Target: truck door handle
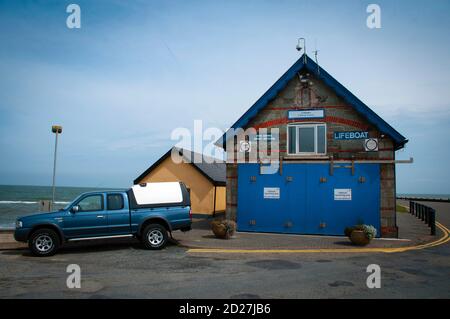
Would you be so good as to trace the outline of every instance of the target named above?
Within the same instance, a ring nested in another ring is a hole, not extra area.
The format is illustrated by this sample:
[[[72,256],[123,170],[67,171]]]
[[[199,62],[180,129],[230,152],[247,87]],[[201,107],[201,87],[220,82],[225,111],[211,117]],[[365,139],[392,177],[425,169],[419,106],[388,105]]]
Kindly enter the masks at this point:
[[[97,215],[97,218],[104,218],[106,216],[102,215]]]

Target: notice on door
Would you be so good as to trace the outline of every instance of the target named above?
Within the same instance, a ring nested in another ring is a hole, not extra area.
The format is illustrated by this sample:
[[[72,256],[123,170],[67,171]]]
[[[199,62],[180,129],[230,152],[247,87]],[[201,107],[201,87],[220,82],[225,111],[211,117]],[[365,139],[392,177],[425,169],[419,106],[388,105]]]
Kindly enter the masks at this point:
[[[279,199],[280,197],[280,188],[276,187],[264,187],[264,199]]]
[[[352,200],[352,190],[350,189],[334,189],[334,200]]]

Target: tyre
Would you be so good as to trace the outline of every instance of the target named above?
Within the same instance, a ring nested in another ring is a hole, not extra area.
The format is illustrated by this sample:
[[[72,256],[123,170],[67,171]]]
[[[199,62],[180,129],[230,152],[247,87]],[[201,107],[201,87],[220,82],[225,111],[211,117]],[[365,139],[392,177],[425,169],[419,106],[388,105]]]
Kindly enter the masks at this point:
[[[167,231],[165,227],[159,224],[150,224],[144,228],[141,238],[141,240],[145,248],[154,250],[161,249],[167,244],[168,239],[168,235]]]
[[[42,257],[47,256],[51,256],[56,253],[60,246],[60,240],[58,234],[54,230],[50,229],[38,229],[32,233],[28,241],[29,247],[33,255]]]

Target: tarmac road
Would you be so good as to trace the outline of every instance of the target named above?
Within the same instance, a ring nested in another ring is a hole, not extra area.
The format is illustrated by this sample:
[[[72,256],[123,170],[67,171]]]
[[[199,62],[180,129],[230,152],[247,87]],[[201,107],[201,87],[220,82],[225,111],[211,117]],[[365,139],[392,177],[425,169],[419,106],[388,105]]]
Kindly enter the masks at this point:
[[[37,258],[29,256],[26,251],[0,251],[0,298],[191,298],[450,298],[450,243],[426,249],[399,253],[345,254],[199,254],[187,253],[185,248],[172,245],[161,251],[148,251],[141,249],[139,243],[123,242],[114,244],[94,244],[89,247],[71,247],[50,258]],[[70,264],[78,264],[81,268],[81,289],[69,289],[66,285],[66,267]],[[381,288],[369,289],[366,285],[367,274],[366,269],[369,264],[378,264],[381,268]],[[438,219],[448,224],[448,214],[441,208]]]

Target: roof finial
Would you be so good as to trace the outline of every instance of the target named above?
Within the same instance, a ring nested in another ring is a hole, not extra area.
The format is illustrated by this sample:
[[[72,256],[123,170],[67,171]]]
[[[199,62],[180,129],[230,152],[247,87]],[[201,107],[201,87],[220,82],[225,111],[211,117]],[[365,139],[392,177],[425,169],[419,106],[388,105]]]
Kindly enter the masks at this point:
[[[303,48],[304,53],[303,55],[304,59],[304,63],[306,64],[307,63],[306,50],[306,39],[304,38],[299,38],[298,41],[298,43],[296,47],[297,51],[299,51],[300,52]],[[303,41],[303,47],[300,44],[301,41]]]

